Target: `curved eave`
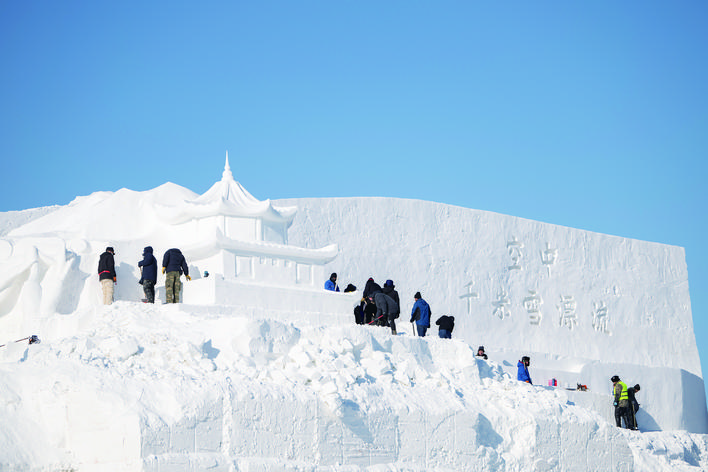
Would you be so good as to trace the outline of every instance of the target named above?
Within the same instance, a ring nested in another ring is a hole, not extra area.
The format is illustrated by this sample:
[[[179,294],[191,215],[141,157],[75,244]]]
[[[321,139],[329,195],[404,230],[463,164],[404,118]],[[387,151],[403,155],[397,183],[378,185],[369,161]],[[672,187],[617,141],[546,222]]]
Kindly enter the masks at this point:
[[[338,246],[333,244],[317,249],[309,249],[273,243],[233,240],[219,234],[214,240],[186,247],[181,250],[190,259],[201,259],[209,257],[224,249],[239,255],[256,256],[280,258],[308,264],[323,265],[335,259],[338,254]]]
[[[160,211],[157,212],[165,222],[172,224],[181,224],[196,219],[201,219],[216,216],[221,216],[259,219],[276,224],[284,224],[289,225],[292,221],[297,211],[297,207],[274,208],[269,201],[259,202],[258,206],[245,207],[235,205],[229,201],[221,200],[219,201],[200,204],[192,202],[187,202],[179,207],[171,207],[161,206]]]

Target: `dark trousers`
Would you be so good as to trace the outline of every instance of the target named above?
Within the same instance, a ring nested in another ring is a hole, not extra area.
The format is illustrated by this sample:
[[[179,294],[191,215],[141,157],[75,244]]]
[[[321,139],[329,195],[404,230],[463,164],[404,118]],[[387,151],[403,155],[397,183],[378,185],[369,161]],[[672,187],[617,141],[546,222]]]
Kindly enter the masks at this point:
[[[638,406],[630,405],[630,414],[632,422],[632,425],[633,429],[638,429],[638,427],[636,417],[636,413],[638,409]]]
[[[629,407],[625,406],[615,406],[615,414],[616,426],[622,428],[622,420],[624,420],[625,428],[630,429],[633,427],[633,423],[632,419],[630,415]]]
[[[426,333],[428,328],[425,326],[420,325],[416,325],[417,331],[419,337],[424,337]]]
[[[148,303],[154,303],[155,299],[155,290],[154,292],[155,281],[146,279],[144,279],[142,284],[145,296]]]
[[[388,321],[389,319],[389,325],[391,328],[392,333],[396,334],[395,316],[397,315],[389,315]]]
[[[451,332],[447,330],[441,329],[439,329],[439,337],[442,338],[451,339]]]

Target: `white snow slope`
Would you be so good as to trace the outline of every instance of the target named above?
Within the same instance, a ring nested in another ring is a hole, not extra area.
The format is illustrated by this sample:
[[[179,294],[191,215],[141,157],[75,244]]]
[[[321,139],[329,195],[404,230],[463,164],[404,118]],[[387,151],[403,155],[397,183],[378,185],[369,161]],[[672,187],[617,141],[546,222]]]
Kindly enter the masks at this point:
[[[341,252],[328,268],[361,288],[368,277],[395,280],[403,304],[398,337],[385,328],[354,325],[352,313],[334,313],[328,321],[304,311],[268,311],[268,299],[252,300],[257,309],[220,305],[142,304],[137,265],[143,246],[152,245],[158,258],[179,236],[156,230],[148,202],[193,198],[190,191],[171,184],[146,192],[103,192],[79,198],[65,207],[0,213],[0,334],[8,343],[0,349],[0,471],[370,471],[476,470],[491,471],[708,470],[706,403],[693,332],[683,250],[438,204],[391,199],[292,200],[300,208],[288,235],[292,245],[315,248],[337,242]],[[608,377],[616,372],[628,383],[642,383],[640,433],[614,427]],[[457,321],[452,340],[438,339],[434,327],[426,338],[412,337],[407,318],[417,289],[430,302],[434,315],[453,314]],[[100,306],[95,264],[106,245],[115,246],[118,272],[116,303]],[[516,359],[531,354],[534,387],[514,380]],[[543,386],[553,376],[563,385],[588,384],[588,393]],[[489,361],[474,357],[477,344],[487,346]],[[12,342],[35,333],[42,343]],[[680,338],[663,349],[668,337]]]

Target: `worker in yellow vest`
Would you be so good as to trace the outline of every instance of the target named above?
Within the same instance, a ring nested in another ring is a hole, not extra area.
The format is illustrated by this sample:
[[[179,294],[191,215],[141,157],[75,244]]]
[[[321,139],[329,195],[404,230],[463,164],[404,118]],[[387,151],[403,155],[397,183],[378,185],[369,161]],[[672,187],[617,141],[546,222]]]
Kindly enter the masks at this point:
[[[626,384],[620,380],[619,376],[615,375],[611,378],[613,385],[614,402],[616,425],[618,427],[622,427],[622,419],[624,419],[625,428],[631,429],[633,427],[633,423],[630,418],[629,413],[629,398]]]

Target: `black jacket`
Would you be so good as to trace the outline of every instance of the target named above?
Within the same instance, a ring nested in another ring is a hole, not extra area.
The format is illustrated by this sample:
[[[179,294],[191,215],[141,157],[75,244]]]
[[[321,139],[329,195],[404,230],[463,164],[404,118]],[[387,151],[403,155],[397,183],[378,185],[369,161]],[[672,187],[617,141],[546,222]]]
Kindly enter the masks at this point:
[[[400,308],[400,301],[398,292],[395,290],[393,286],[385,286],[382,288],[382,292],[392,298],[396,303]]]
[[[367,298],[374,293],[378,291],[381,291],[381,287],[372,279],[374,278],[370,278],[366,283],[362,296],[365,298]]]
[[[116,277],[114,255],[107,251],[100,255],[98,267],[99,280],[109,279],[112,280]]]
[[[382,316],[389,319],[393,319],[398,318],[400,311],[399,305],[395,301],[392,297],[389,296],[382,292],[377,292],[373,295],[377,310],[376,315],[377,318]]]
[[[144,280],[148,280],[157,281],[157,263],[156,259],[153,254],[153,249],[150,245],[144,248],[143,256],[143,260],[138,263],[138,267],[142,267],[142,271],[141,282]]]
[[[189,275],[188,267],[185,259],[183,255],[180,250],[176,248],[172,248],[167,251],[164,255],[162,265],[165,269],[165,272],[169,272],[178,271],[180,275],[183,273],[186,275]]]
[[[439,325],[439,329],[448,330],[446,331],[452,332],[454,327],[454,317],[452,316],[443,315],[436,321],[436,325]]]
[[[629,387],[627,390],[629,403],[634,409],[635,413],[639,408],[639,405],[636,399],[635,394],[636,392],[634,387]]]

